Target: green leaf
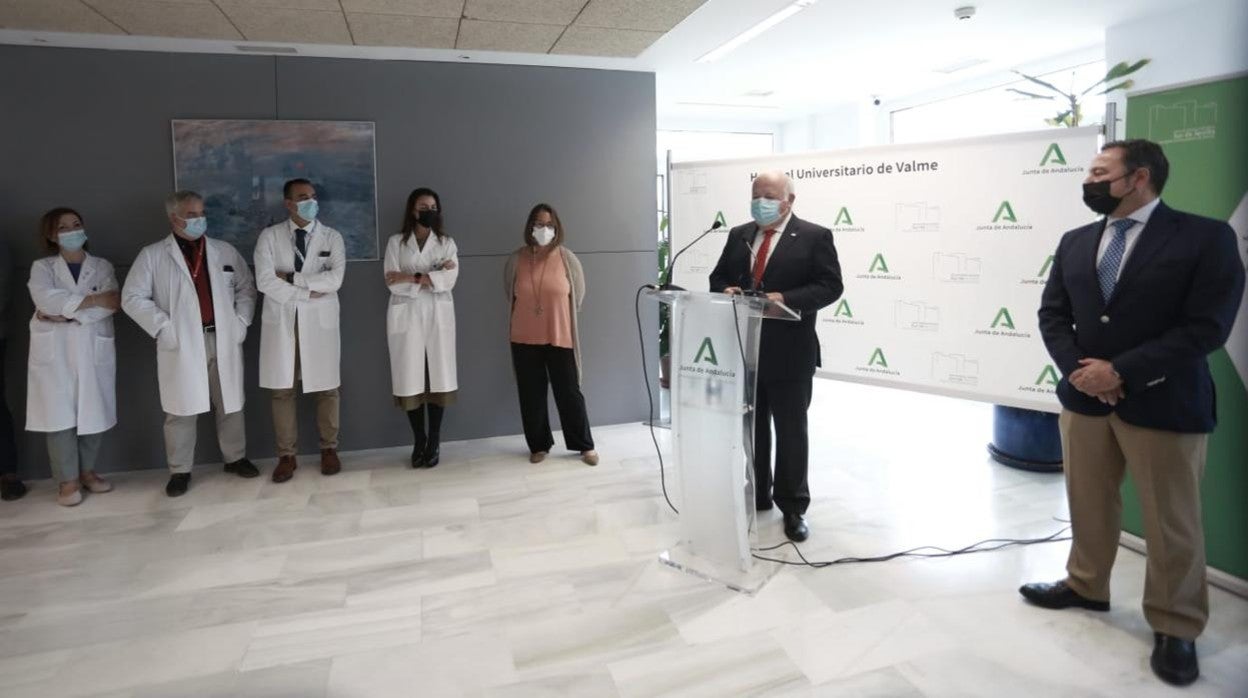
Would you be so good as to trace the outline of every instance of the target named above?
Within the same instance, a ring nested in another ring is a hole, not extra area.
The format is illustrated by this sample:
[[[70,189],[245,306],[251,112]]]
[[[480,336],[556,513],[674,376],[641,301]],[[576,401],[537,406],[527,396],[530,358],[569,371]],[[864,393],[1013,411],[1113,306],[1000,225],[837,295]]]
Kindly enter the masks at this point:
[[[1104,95],[1110,92],[1121,89],[1129,89],[1135,85],[1134,80],[1127,80],[1110,87],[1097,94]]]
[[[1006,91],[1012,92],[1034,99],[1052,100],[1056,98],[1051,95],[1042,95],[1021,90],[1014,88],[1006,88]]]
[[[1018,71],[1012,71],[1029,81],[1042,86],[1064,96],[1068,96],[1065,92],[1053,85],[1037,78],[1027,75]]]
[[[1125,62],[1121,62],[1114,66],[1107,72],[1106,76],[1085,90],[1081,95],[1085,95],[1091,92],[1099,86],[1116,79],[1132,74],[1150,63],[1152,59],[1142,59],[1132,64]]]
[[[1129,64],[1124,61],[1117,64],[1110,69],[1103,80],[1107,82],[1132,74],[1152,61],[1149,59],[1141,59],[1133,64]]]

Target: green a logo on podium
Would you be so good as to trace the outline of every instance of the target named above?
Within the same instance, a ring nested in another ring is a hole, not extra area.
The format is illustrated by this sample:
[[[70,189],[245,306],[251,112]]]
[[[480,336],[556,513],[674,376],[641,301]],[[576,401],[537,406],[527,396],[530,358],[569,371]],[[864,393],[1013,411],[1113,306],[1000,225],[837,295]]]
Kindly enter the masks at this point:
[[[714,220],[714,222],[720,223],[722,227],[727,228],[729,227],[723,212],[718,210]]]
[[[842,299],[838,304],[834,312],[834,317],[844,317],[853,318],[854,316],[851,308],[846,299]]]
[[[695,364],[704,361],[712,365],[718,366],[717,356],[712,342],[709,336],[705,337],[698,350],[694,360]]]
[[[1066,165],[1067,162],[1058,144],[1052,142],[1048,147],[1040,164],[1041,167],[1048,165],[1050,163],[1057,165]]]
[[[1036,276],[1039,277],[1045,277],[1047,276],[1052,265],[1054,260],[1054,255],[1049,255],[1040,269]]]
[[[990,327],[994,329],[1000,326],[1010,329],[1016,329],[1010,313],[1006,307],[1002,307],[996,315]]]
[[[889,268],[882,253],[877,253],[873,259],[869,269],[869,273],[881,272],[885,273],[889,273]]]
[[[867,366],[873,366],[878,365],[888,369],[888,364],[884,354],[881,348],[877,347],[872,353]]]
[[[854,223],[850,213],[846,207],[841,207],[834,222],[834,226],[847,225],[852,226]]]
[[[1004,220],[1010,222],[1017,222],[1017,218],[1011,204],[1008,200],[1003,200],[997,210],[993,220],[993,224]]]
[[[1041,385],[1058,386],[1059,380],[1056,371],[1053,365],[1046,365],[1035,381],[1035,385]]]

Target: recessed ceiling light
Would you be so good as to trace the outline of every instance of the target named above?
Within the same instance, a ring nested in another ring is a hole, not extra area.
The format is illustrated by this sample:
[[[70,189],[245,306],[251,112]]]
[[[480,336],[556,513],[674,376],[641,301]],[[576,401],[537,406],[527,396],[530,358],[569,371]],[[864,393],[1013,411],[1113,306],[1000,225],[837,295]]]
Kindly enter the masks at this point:
[[[718,60],[773,27],[814,4],[818,0],[796,0],[789,5],[759,22],[733,38],[699,58],[696,62],[703,63],[708,63]]]

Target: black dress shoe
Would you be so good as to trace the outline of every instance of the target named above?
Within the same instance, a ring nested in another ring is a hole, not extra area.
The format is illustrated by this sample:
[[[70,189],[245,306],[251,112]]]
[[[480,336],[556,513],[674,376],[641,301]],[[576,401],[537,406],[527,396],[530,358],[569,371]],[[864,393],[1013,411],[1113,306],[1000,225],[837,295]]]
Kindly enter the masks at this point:
[[[1034,583],[1023,585],[1019,590],[1020,594],[1029,602],[1040,607],[1057,610],[1075,607],[1101,612],[1109,611],[1110,607],[1108,601],[1099,601],[1086,598],[1073,591],[1063,580],[1055,583]]]
[[[412,469],[413,468],[421,468],[425,467],[425,459],[424,454],[426,443],[423,441],[415,444],[410,459]]]
[[[166,494],[170,497],[177,497],[181,496],[187,492],[192,474],[186,473],[174,473],[171,477],[166,487]]]
[[[769,511],[773,509],[773,503],[770,499],[766,501],[756,501],[756,511],[761,512],[765,511]]]
[[[794,514],[786,513],[784,516],[784,530],[786,537],[795,542],[803,542],[808,538],[809,534],[808,526],[800,514]]]
[[[1188,686],[1199,677],[1199,668],[1194,640],[1186,640],[1160,633],[1155,633],[1155,646],[1151,656],[1150,664],[1153,671],[1162,681],[1175,686]]]
[[[428,468],[432,468],[438,465],[440,461],[440,442],[436,439],[430,439],[423,453],[423,467]]]
[[[259,476],[260,472],[257,467],[246,458],[243,458],[232,463],[228,463],[224,465],[224,472],[235,474],[243,478],[253,478]]]
[[[14,501],[20,499],[27,494],[28,489],[20,480],[12,479],[0,479],[0,500],[7,501]]]

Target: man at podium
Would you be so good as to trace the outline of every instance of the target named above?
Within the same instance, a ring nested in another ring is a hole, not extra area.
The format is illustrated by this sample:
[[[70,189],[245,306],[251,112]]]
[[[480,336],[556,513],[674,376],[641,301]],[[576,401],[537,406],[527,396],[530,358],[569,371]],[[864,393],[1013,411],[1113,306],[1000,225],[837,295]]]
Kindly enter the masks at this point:
[[[774,502],[784,514],[784,532],[791,541],[804,541],[810,533],[803,517],[809,504],[807,411],[812,397],[814,371],[820,364],[820,350],[816,332],[816,311],[833,303],[842,295],[843,281],[831,230],[792,215],[795,194],[791,179],[780,171],[759,174],[752,183],[751,222],[733,228],[719,260],[710,277],[710,291],[732,294],[755,290],[801,314],[800,322],[763,322],[761,333],[756,393],[754,455],[756,508],[760,511],[770,510]],[[773,479],[771,464],[771,423],[774,419],[776,439],[776,465]]]

